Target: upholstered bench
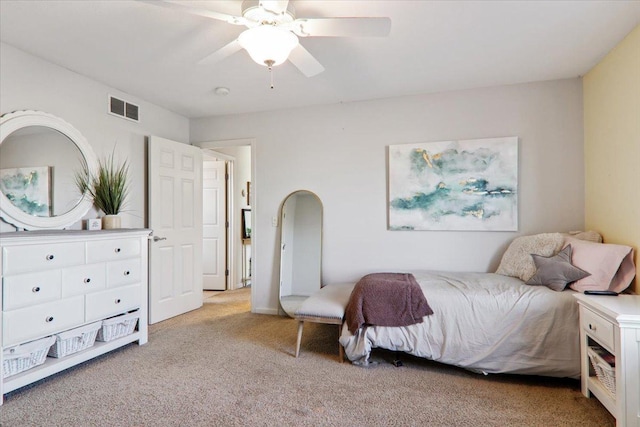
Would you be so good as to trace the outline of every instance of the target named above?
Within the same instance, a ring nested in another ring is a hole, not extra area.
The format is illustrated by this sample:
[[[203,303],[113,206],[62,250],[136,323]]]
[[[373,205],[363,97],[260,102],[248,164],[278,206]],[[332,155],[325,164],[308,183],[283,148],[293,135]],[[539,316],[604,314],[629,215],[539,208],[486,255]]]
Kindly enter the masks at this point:
[[[298,357],[300,348],[303,330],[304,322],[311,322],[338,325],[338,339],[341,331],[340,328],[343,322],[346,307],[355,283],[346,283],[344,284],[331,284],[323,287],[308,298],[303,303],[295,312],[294,316],[298,323],[297,341],[296,346],[295,357]],[[343,360],[343,347],[338,343],[339,349],[339,356],[341,363]]]

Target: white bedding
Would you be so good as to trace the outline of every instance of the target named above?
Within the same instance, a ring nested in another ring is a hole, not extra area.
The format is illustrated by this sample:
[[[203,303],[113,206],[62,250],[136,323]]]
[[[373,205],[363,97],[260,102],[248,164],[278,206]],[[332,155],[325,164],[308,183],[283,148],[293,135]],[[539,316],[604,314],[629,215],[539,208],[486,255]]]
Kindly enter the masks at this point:
[[[353,336],[344,324],[340,340],[348,358],[355,363],[367,364],[372,348],[395,350],[484,373],[508,373],[580,378],[580,370],[578,306],[571,290],[556,292],[544,286],[529,286],[516,278],[490,273],[431,272],[413,272],[435,314],[424,317],[423,323],[402,327],[371,326],[359,329]]]

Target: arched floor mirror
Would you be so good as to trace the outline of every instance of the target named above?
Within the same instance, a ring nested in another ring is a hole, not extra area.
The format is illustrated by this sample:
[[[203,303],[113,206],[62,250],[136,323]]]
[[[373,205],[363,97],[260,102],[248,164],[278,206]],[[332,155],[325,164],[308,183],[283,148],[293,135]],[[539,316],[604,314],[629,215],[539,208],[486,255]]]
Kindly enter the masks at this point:
[[[289,194],[284,200],[281,211],[280,222],[281,227],[280,290],[280,304],[284,312],[292,317],[298,307],[310,296],[321,288],[322,236],[323,206],[318,196],[309,191],[301,190]]]

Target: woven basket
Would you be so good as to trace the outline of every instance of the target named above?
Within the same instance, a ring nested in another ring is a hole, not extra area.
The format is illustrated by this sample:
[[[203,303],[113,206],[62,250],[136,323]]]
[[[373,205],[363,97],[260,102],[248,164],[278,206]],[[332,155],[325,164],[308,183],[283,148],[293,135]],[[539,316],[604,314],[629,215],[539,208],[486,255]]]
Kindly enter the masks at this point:
[[[102,324],[101,320],[84,326],[60,333],[55,335],[56,340],[53,346],[49,349],[48,356],[59,358],[84,350],[94,345],[98,331]]]
[[[139,318],[139,311],[121,315],[107,319],[102,321],[102,326],[99,330],[97,336],[97,341],[102,341],[107,342],[133,333]]]
[[[598,347],[589,347],[587,351],[590,360],[598,379],[605,387],[605,388],[615,396],[616,390],[615,369],[600,356],[599,351],[603,351]]]
[[[5,378],[14,375],[42,364],[45,362],[49,349],[55,341],[55,337],[51,336],[6,349],[3,352],[3,377]]]

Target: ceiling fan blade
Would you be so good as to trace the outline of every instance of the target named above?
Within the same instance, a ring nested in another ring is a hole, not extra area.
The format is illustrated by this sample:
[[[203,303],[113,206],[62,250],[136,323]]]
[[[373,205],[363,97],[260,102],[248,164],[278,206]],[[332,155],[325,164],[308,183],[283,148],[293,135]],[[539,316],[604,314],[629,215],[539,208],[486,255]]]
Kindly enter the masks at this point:
[[[302,45],[298,44],[291,52],[288,58],[290,62],[294,64],[304,75],[308,77],[312,77],[324,71],[325,69]]]
[[[237,39],[226,45],[220,49],[207,56],[198,62],[199,65],[208,65],[217,63],[230,56],[242,49]]]
[[[282,14],[286,12],[288,6],[289,0],[260,0],[258,5],[267,11],[277,15]]]
[[[246,25],[248,21],[244,18],[222,13],[203,8],[187,6],[175,0],[136,0],[138,1],[156,6],[164,7],[169,9],[178,10],[194,15],[220,20],[235,25]]]
[[[291,30],[297,35],[303,37],[380,37],[388,36],[391,26],[391,19],[387,17],[340,17],[336,18],[323,18],[297,19],[291,25]]]

